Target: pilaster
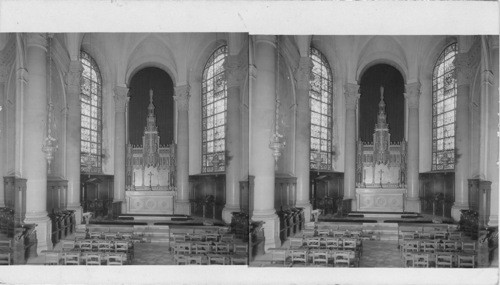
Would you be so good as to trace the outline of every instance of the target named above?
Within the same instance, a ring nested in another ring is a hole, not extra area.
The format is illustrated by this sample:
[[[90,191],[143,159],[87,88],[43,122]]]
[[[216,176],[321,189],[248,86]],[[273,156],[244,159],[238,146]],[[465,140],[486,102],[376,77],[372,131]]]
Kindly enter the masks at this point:
[[[344,199],[352,199],[351,207],[353,211],[357,210],[357,205],[355,192],[356,156],[356,110],[360,95],[359,90],[359,84],[347,83],[344,87],[345,104],[346,108],[345,129],[345,148],[344,187]]]
[[[408,140],[407,157],[407,191],[405,211],[421,213],[421,204],[419,196],[419,101],[421,93],[421,82],[414,82],[406,85],[404,94],[408,108],[408,135],[407,142]]]
[[[117,86],[114,88],[115,114],[115,126],[114,149],[114,201],[122,201],[122,213],[127,209],[124,192],[125,190],[125,168],[126,146],[126,124],[125,112],[128,99],[128,88],[125,86]]]
[[[190,85],[183,85],[174,87],[175,94],[174,98],[177,108],[177,144],[176,148],[177,152],[176,155],[177,169],[176,174],[177,192],[174,210],[174,214],[183,214],[188,215],[190,214],[189,195],[189,130],[189,118],[188,114],[190,93]]]

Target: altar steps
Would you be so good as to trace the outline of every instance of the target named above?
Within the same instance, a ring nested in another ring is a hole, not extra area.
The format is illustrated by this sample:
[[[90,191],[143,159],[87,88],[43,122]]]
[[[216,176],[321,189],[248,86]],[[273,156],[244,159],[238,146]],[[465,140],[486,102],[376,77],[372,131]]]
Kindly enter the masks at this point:
[[[350,218],[364,218],[380,220],[384,220],[405,219],[415,219],[423,217],[420,214],[412,212],[371,212],[356,211],[349,213],[347,216]]]

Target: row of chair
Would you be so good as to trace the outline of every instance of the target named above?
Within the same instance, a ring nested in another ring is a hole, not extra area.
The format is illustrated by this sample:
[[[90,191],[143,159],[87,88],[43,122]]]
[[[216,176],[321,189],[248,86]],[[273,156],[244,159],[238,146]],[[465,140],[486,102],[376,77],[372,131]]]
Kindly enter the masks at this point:
[[[77,251],[82,252],[107,252],[122,253],[127,255],[129,259],[133,259],[134,253],[133,243],[126,241],[122,241],[96,240],[87,239],[83,240],[79,240],[75,241],[71,240],[62,240],[62,251],[65,252]]]
[[[122,265],[128,261],[126,254],[122,253],[118,253],[88,252],[84,253],[78,252],[65,252],[49,251],[45,253],[45,265],[105,265]]]
[[[275,264],[292,265],[295,263],[302,263],[306,265],[310,264],[315,265],[321,265],[328,266],[331,264],[336,267],[359,267],[359,258],[354,250],[339,250],[317,249],[309,250],[311,249],[297,249],[275,248],[271,248],[272,259],[271,262]]]
[[[463,254],[456,254],[438,253],[434,254],[422,253],[408,252],[403,255],[404,265],[406,267],[441,267],[450,268],[454,267],[463,268],[472,268],[476,267],[476,259],[475,255]]]
[[[180,243],[176,243],[175,247],[173,248],[174,254],[213,254],[233,254],[248,255],[248,244],[219,242],[215,243],[209,242],[184,242]]]
[[[143,237],[135,235],[132,233],[122,233],[116,232],[112,233],[92,232],[88,232],[77,231],[75,234],[75,240],[84,239],[90,239],[88,238],[95,239],[116,240],[141,240],[142,238]]]
[[[302,231],[302,236],[307,237],[314,237],[318,236],[331,237],[337,237],[339,238],[346,237],[360,238],[363,234],[362,230],[333,230],[329,228],[321,228],[313,229],[307,228]]]
[[[417,232],[409,231],[401,231],[399,234],[399,239],[401,240],[424,239],[440,239],[457,240],[461,240],[462,238],[462,232],[458,231],[449,232],[447,231],[437,231],[427,232],[415,231]]]
[[[177,234],[172,234],[172,239],[174,243],[179,242],[195,241],[206,242],[234,242],[235,238],[234,234],[230,234],[208,233],[201,233],[195,234],[185,233],[187,234],[175,233]]]
[[[306,247],[312,249],[321,249],[348,250],[353,250],[361,253],[362,249],[362,240],[358,238],[349,238],[317,237],[307,237],[303,238],[289,238],[290,243],[289,247],[290,249]]]
[[[248,265],[248,257],[245,255],[231,254],[233,255],[209,254],[175,254],[174,257],[175,263],[178,265]]]
[[[402,245],[401,248],[402,253],[409,252],[424,252],[428,253],[443,252],[466,252],[475,253],[476,249],[476,243],[473,241],[461,241],[463,242],[448,240],[405,240]]]

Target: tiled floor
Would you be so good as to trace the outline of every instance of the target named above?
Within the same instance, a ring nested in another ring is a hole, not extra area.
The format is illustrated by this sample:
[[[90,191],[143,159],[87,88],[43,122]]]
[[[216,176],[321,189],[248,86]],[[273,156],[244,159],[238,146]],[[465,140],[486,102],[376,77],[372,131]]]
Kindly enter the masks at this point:
[[[403,267],[403,263],[400,252],[397,247],[397,241],[390,241],[368,240],[363,240],[363,251],[362,255],[360,259],[360,267],[385,267],[383,268]]]
[[[173,255],[170,252],[168,243],[137,243],[134,245],[135,249],[135,254],[131,265],[174,265]]]

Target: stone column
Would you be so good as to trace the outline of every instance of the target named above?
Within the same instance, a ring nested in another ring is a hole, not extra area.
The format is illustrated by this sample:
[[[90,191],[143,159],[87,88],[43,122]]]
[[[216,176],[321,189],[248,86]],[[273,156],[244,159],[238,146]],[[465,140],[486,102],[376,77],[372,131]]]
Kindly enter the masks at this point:
[[[311,133],[310,114],[310,98],[309,100],[310,79],[312,64],[310,57],[306,56],[299,59],[299,65],[295,73],[296,85],[296,99],[297,109],[296,126],[295,149],[295,176],[297,177],[296,198],[296,207],[304,208],[305,220],[308,223],[311,219],[310,187],[310,137]]]
[[[357,210],[355,187],[356,161],[356,110],[358,102],[360,96],[359,91],[359,85],[352,83],[347,83],[344,91],[346,110],[345,119],[345,151],[344,158],[345,156],[344,177],[344,199],[352,199],[352,203],[351,206],[353,211]]]
[[[499,189],[499,137],[500,133],[498,130],[500,129],[499,118],[499,76],[499,36],[488,36],[489,40],[490,54],[491,56],[490,60],[492,76],[490,79],[491,85],[489,88],[489,94],[488,98],[490,103],[488,107],[489,121],[488,119],[489,141],[489,148],[487,180],[492,181],[491,189]],[[490,208],[490,214],[488,226],[494,227],[498,227],[499,211],[499,191],[491,191]],[[498,247],[495,251],[495,256],[492,267],[495,263],[498,267]]]
[[[177,122],[177,138],[176,161],[177,165],[176,172],[176,178],[177,194],[174,209],[174,214],[179,214],[190,215],[189,188],[189,120],[188,113],[190,93],[189,94],[190,89],[189,85],[183,85],[181,86],[176,86],[174,100],[175,98],[178,115]]]
[[[241,128],[240,123],[241,111],[240,86],[246,74],[243,61],[238,55],[232,55],[226,57],[225,65],[227,84],[227,112],[225,145],[226,149],[226,203],[222,213],[223,220],[227,223],[231,223],[232,212],[240,212],[240,191],[239,187],[240,173],[241,149],[240,137],[241,135]]]
[[[126,203],[124,195],[125,189],[125,181],[126,175],[125,171],[126,149],[126,140],[125,136],[126,132],[126,126],[125,124],[126,120],[125,116],[126,116],[125,110],[128,99],[128,88],[124,86],[116,86],[114,89],[115,113],[115,126],[114,149],[114,196],[113,200],[122,202],[122,212],[125,212],[126,207]]]
[[[251,154],[250,161],[251,175],[254,175],[254,209],[252,215],[252,220],[265,222],[263,226],[265,237],[265,249],[272,248],[280,246],[279,231],[279,220],[274,207],[275,177],[275,162],[272,151],[269,147],[270,139],[273,132],[275,109],[275,94],[276,36],[255,36],[255,63],[257,71],[255,88],[255,92],[252,95],[250,108],[251,132],[250,136]]]
[[[41,34],[29,34],[27,40],[27,54],[26,67],[28,71],[28,84],[26,92],[23,99],[24,103],[23,118],[23,135],[24,141],[22,161],[22,175],[27,179],[26,202],[26,212],[25,223],[36,224],[36,229],[38,242],[37,251],[48,250],[52,249],[51,234],[51,222],[47,215],[46,203],[47,199],[47,162],[45,154],[42,149],[46,135],[48,115],[47,96],[47,39],[45,35]]]
[[[66,177],[68,181],[67,198],[67,209],[75,211],[76,224],[80,224],[82,219],[82,208],[80,202],[80,193],[81,189],[80,180],[80,163],[81,141],[81,112],[80,95],[81,83],[80,83],[82,68],[81,64],[79,60],[70,61],[69,70],[66,76],[67,100],[67,125],[66,162],[67,172]]]
[[[406,84],[406,93],[404,94],[408,108],[408,137],[407,141],[408,145],[407,150],[407,189],[405,211],[410,212],[414,212],[421,213],[421,205],[419,195],[419,100],[421,92],[420,90],[421,86],[420,82]]]
[[[480,60],[474,56],[475,48],[473,47],[469,52],[457,54],[455,60],[457,87],[455,131],[455,201],[452,207],[451,212],[452,218],[457,221],[460,220],[461,213],[460,210],[464,209],[468,209],[468,184],[470,159],[469,150],[469,118],[470,90],[471,81],[473,80],[476,65]]]
[[[5,161],[5,152],[4,152],[6,145],[6,126],[5,122],[6,120],[6,98],[5,83],[8,78],[8,73],[7,66],[0,65],[0,161]],[[4,194],[4,186],[3,177],[5,174],[5,163],[0,163],[0,208],[5,207]]]

